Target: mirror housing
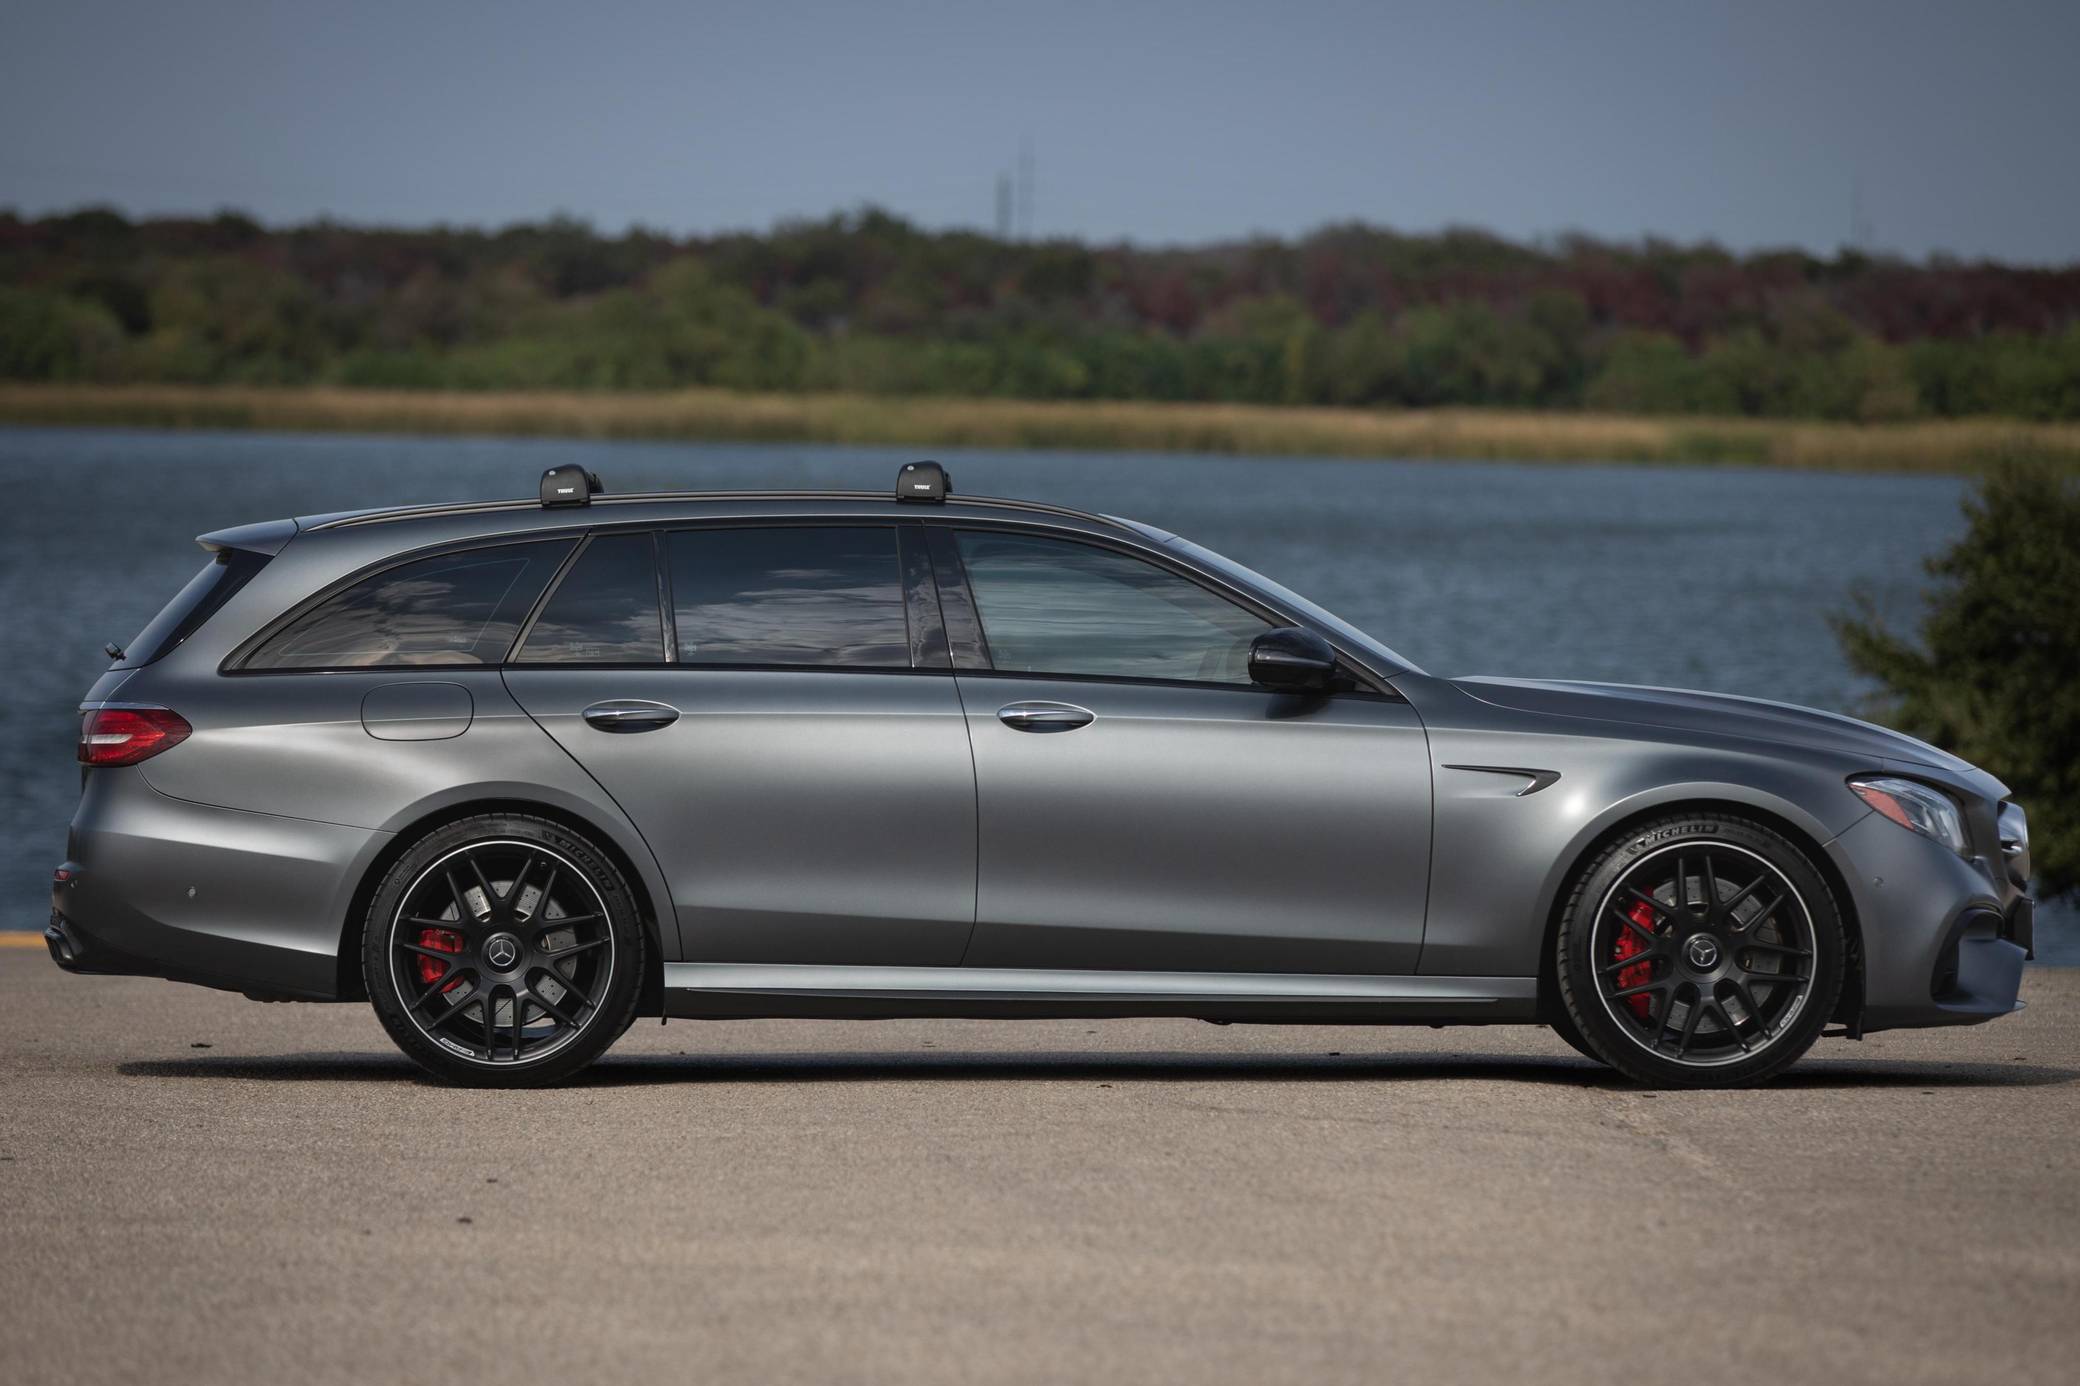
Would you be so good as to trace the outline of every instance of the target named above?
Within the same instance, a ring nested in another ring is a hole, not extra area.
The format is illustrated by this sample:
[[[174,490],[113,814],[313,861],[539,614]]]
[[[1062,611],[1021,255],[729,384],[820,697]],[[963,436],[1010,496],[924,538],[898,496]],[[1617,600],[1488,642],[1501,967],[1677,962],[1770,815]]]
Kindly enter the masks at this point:
[[[1337,656],[1332,646],[1320,635],[1300,627],[1280,627],[1264,632],[1251,643],[1248,667],[1251,680],[1260,686],[1282,692],[1328,692],[1334,687],[1337,674]]]

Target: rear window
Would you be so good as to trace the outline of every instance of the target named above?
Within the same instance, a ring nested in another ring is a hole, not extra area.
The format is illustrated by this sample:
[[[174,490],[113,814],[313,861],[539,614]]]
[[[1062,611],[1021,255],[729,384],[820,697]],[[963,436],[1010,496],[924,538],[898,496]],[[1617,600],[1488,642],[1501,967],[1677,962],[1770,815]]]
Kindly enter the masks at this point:
[[[112,666],[121,669],[139,668],[163,657],[192,635],[269,561],[268,555],[229,549],[219,551],[160,611],[125,648],[124,656]]]
[[[687,664],[717,664],[909,668],[908,629],[896,534],[892,527],[821,526],[817,527],[754,527],[684,531],[669,536],[669,569],[679,660]]]
[[[379,572],[313,607],[268,639],[242,666],[250,671],[436,665],[492,665],[503,661],[524,618],[573,546],[568,539],[466,549],[417,560]]]

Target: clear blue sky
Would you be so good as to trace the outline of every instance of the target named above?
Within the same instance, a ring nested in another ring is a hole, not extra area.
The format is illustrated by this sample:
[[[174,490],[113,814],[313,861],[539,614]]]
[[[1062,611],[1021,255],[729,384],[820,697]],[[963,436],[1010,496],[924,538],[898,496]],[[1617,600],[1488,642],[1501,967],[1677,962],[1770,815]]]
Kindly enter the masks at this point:
[[[1275,3],[626,3],[395,4],[380,0],[263,4],[0,0],[0,205],[31,213],[101,202],[135,213],[242,208],[273,224],[325,215],[357,223],[502,223],[566,210],[615,231],[635,221],[675,232],[752,227],[874,202],[933,226],[991,224],[995,182],[1030,136],[1037,159],[1035,231],[1145,242],[1199,242],[1358,218],[1412,230],[1471,223],[1518,237],[1567,231],[1831,249],[1850,240],[1858,197],[1875,247],[2045,262],[2080,260],[2080,3],[1828,3]]]

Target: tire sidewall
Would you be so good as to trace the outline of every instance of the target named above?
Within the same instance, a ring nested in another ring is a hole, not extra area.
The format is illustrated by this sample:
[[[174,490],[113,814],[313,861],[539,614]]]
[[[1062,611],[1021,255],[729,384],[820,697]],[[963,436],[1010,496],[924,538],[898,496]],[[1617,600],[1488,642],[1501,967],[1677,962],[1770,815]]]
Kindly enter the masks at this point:
[[[362,967],[369,999],[382,1026],[401,1050],[438,1078],[473,1086],[517,1087],[555,1083],[586,1067],[632,1025],[646,960],[647,936],[629,884],[611,860],[582,835],[547,820],[501,813],[458,820],[428,832],[396,859],[375,891],[363,927]],[[606,993],[578,1036],[538,1059],[492,1065],[466,1059],[430,1040],[406,1014],[406,1000],[399,995],[388,957],[396,914],[405,893],[433,862],[471,844],[503,840],[529,842],[563,857],[584,874],[603,902],[617,958]]]
[[[1673,816],[1634,828],[1601,852],[1579,878],[1557,933],[1555,966],[1564,1005],[1580,1034],[1614,1067],[1637,1080],[1660,1086],[1701,1087],[1735,1086],[1763,1081],[1787,1068],[1809,1049],[1835,1010],[1843,982],[1845,943],[1841,911],[1825,878],[1804,853],[1780,834],[1748,820],[1712,814]],[[1619,881],[1641,860],[1676,846],[1734,847],[1756,854],[1787,879],[1804,904],[1813,929],[1813,983],[1803,1006],[1788,1028],[1752,1057],[1709,1067],[1690,1066],[1650,1052],[1607,1013],[1598,991],[1593,945],[1598,907]]]

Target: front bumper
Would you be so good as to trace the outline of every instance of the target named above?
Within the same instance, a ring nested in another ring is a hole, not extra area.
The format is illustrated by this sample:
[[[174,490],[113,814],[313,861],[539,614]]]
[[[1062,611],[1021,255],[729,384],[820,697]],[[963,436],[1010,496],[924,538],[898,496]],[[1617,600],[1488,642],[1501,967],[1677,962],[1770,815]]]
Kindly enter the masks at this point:
[[[1836,838],[1827,848],[1851,895],[1861,932],[1862,966],[1861,1030],[1979,1023],[2018,1010],[2023,965],[2033,945],[2033,905],[2006,877],[2004,869],[1961,858],[1934,842],[1871,813]]]

